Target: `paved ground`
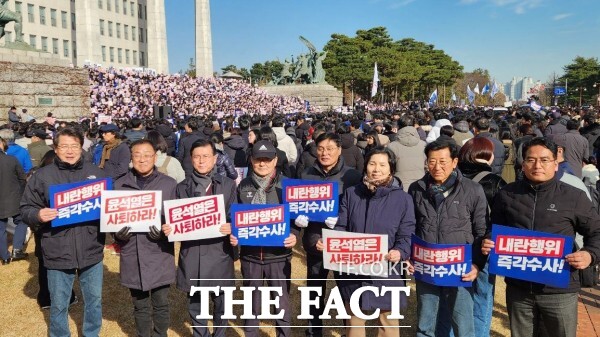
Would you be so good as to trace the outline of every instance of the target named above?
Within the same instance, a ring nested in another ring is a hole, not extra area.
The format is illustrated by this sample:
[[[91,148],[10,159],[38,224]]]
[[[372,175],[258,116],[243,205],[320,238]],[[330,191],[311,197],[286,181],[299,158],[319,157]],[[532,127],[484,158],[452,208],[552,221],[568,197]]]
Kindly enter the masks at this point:
[[[598,286],[592,288],[585,288],[580,292],[578,310],[578,322],[577,337],[589,337],[600,336],[600,287]]]

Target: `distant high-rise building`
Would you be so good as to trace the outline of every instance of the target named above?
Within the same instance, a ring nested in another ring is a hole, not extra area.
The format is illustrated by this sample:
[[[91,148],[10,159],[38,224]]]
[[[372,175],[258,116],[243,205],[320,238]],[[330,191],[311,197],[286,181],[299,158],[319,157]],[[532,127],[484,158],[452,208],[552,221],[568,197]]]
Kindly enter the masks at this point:
[[[122,68],[149,68],[161,73],[168,73],[168,57],[164,0],[26,0],[9,0],[7,4],[8,8],[22,15],[23,40],[32,46],[66,60],[77,66],[88,64],[101,64],[106,67],[111,66]],[[14,32],[12,22],[5,28],[9,32]],[[5,38],[14,41],[14,34],[8,34]]]
[[[514,77],[511,81],[506,83],[504,86],[504,93],[509,101],[525,101],[533,94],[537,94],[536,90],[538,90],[542,85],[541,81],[535,81],[530,77]]]

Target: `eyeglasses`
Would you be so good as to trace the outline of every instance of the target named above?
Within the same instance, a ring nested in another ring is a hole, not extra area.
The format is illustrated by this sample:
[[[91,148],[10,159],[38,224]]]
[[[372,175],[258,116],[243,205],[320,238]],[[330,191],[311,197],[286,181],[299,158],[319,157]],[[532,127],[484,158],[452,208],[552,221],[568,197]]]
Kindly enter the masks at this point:
[[[62,144],[55,147],[59,150],[64,151],[68,149],[75,150],[79,150],[81,149],[81,145],[76,144],[70,145]]]
[[[142,159],[146,160],[151,159],[156,155],[154,154],[133,154],[132,157],[133,159],[138,160]]]
[[[332,153],[338,149],[337,147],[330,147],[326,148],[322,147],[318,147],[317,150],[318,153]]]
[[[428,161],[427,163],[428,167],[435,167],[437,165],[442,166],[440,167],[445,167],[452,163],[452,161]]]
[[[525,160],[525,164],[532,167],[536,165],[538,163],[540,163],[540,165],[545,167],[555,162],[555,160],[554,159],[543,157],[545,158],[538,158],[540,159],[532,158],[528,158]]]

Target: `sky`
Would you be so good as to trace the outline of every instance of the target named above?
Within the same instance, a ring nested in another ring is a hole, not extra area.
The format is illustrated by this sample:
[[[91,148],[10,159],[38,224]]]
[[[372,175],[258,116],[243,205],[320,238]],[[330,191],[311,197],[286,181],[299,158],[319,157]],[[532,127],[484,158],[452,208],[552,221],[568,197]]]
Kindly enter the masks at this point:
[[[546,82],[555,74],[560,77],[564,72],[562,68],[578,56],[599,58],[600,54],[600,1],[595,0],[337,0],[210,0],[214,71],[221,73],[221,68],[231,64],[249,69],[255,63],[263,63],[269,60],[283,60],[309,51],[298,39],[301,34],[321,50],[334,33],[355,37],[356,30],[385,26],[393,40],[412,38],[430,44],[443,51],[463,66],[466,72],[479,68],[487,69],[491,77],[501,83],[506,83],[514,77],[528,77]],[[165,0],[169,66],[170,73],[187,69],[191,58],[195,57],[195,17],[194,0]]]

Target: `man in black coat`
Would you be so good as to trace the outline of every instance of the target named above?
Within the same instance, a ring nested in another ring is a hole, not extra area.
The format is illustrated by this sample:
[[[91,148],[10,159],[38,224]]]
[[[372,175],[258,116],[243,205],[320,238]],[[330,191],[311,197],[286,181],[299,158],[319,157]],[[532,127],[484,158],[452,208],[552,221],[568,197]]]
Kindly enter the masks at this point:
[[[574,247],[564,247],[571,252],[565,259],[571,268],[570,282],[567,288],[557,288],[539,283],[520,280],[506,277],[507,288],[505,293],[511,332],[511,336],[532,336],[543,327],[552,336],[575,336],[577,328],[577,315],[579,283],[579,270],[598,263],[600,258],[600,217],[591,202],[583,191],[560,181],[556,178],[558,146],[550,140],[542,138],[535,138],[523,147],[524,158],[523,169],[525,179],[508,185],[498,192],[491,208],[492,223],[519,228],[575,237],[576,232],[583,235],[584,245],[579,251]],[[483,243],[482,253],[487,255],[494,247],[494,242],[486,238]]]
[[[230,286],[234,286],[234,248],[231,246],[228,235],[231,231],[230,223],[225,223],[221,228],[222,237],[181,242],[177,272],[177,288],[189,295],[191,287]],[[194,170],[191,176],[187,178],[177,185],[176,194],[178,199],[222,194],[224,198],[226,216],[229,217],[229,207],[236,202],[236,186],[234,181],[217,173],[215,168],[217,159],[217,151],[214,144],[206,140],[200,140],[192,144],[190,151]],[[200,314],[201,301],[208,301],[196,295],[188,297],[188,311],[192,321],[194,337],[204,337],[211,336],[207,327],[207,320],[195,318]],[[220,318],[224,313],[225,305],[221,291],[219,295],[211,294],[211,298],[214,304],[213,317],[214,330],[212,337],[225,337],[228,321]],[[168,236],[171,232],[170,226],[164,225],[163,232]]]
[[[317,152],[317,159],[313,166],[307,168],[300,174],[299,179],[323,181],[334,181],[338,183],[338,193],[340,197],[346,189],[359,183],[362,177],[360,172],[345,165],[342,155],[342,141],[339,135],[334,133],[322,133],[315,141]],[[332,229],[337,222],[337,217],[328,219],[324,222],[315,222],[303,216],[296,219],[296,225],[300,227],[306,227],[303,237],[303,247],[306,252],[307,264],[307,286],[311,287],[319,286],[322,290],[322,294],[325,294],[326,280],[330,270],[324,269],[322,252],[317,249],[317,245],[321,240],[323,227]],[[322,321],[318,318],[324,307],[324,296],[320,296],[319,310],[311,305],[310,314],[314,317],[309,322],[309,327],[306,332],[307,336],[322,336]],[[311,292],[311,299],[315,299],[315,294]]]
[[[207,137],[199,130],[200,126],[200,122],[195,117],[191,117],[185,125],[185,129],[186,133],[182,135],[182,136],[179,142],[177,153],[177,158],[181,163],[184,170],[186,178],[190,177],[193,171],[193,168],[190,151],[193,143],[201,139],[207,139]]]
[[[494,146],[494,159],[492,163],[492,173],[500,175],[502,172],[505,159],[506,160],[505,156],[506,152],[505,151],[504,144],[490,132],[490,120],[484,117],[481,117],[476,120],[474,124],[474,128],[476,137],[484,137],[489,139],[493,142]]]

